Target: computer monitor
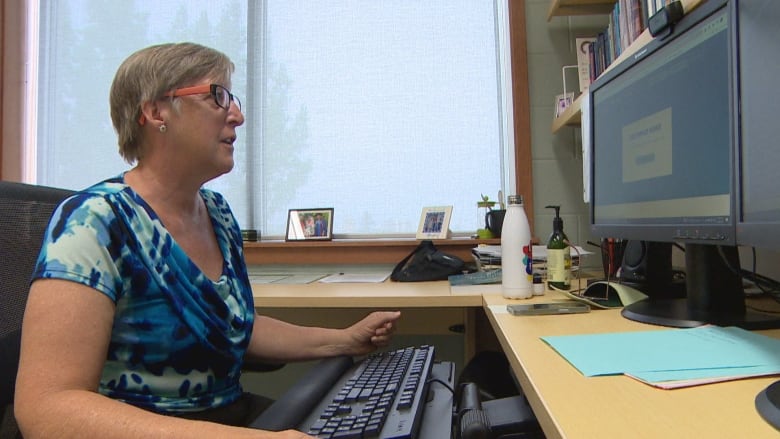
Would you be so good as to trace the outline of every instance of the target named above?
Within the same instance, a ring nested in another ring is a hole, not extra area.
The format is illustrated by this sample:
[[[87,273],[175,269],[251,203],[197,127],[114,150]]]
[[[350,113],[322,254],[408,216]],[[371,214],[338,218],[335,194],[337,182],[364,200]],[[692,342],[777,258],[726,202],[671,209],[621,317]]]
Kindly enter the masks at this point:
[[[607,72],[590,86],[590,142],[592,146],[590,219],[593,233],[599,237],[682,244],[685,250],[686,299],[660,299],[652,297],[623,308],[623,316],[639,321],[673,327],[691,327],[709,323],[753,329],[780,327],[779,317],[746,310],[737,249],[737,153],[742,134],[740,78],[743,72],[762,68],[740,59],[738,5],[749,1],[710,0],[689,13],[666,34],[660,35],[628,59]],[[765,72],[777,79],[778,71]]]
[[[755,67],[741,70],[739,78],[741,125],[738,153],[739,203],[737,226],[737,245],[762,248],[780,252],[780,185],[777,180],[780,167],[780,139],[776,115],[780,114],[780,94],[777,90],[780,85],[780,43],[775,34],[766,30],[777,25],[780,16],[780,2],[769,0],[748,2],[741,1],[739,11],[740,37],[738,41],[739,52],[743,65],[750,65]]]
[[[780,70],[780,43],[771,31],[780,18],[780,3],[775,0],[747,1],[739,1],[738,13],[739,37],[737,43],[742,65],[755,66],[750,69],[742,68],[739,78],[740,112],[740,136],[738,144],[738,204],[736,230],[737,245],[767,249],[780,255],[780,186],[777,175],[780,164],[780,137],[776,128],[777,121],[772,115],[780,114],[780,102],[777,91]],[[755,399],[756,409],[767,422],[780,430],[780,380],[759,393]]]

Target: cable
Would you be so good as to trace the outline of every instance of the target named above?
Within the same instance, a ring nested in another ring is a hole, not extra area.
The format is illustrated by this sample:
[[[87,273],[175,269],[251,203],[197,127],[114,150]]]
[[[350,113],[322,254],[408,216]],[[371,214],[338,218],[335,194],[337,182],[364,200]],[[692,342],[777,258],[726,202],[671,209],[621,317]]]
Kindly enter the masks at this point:
[[[767,295],[771,297],[776,301],[780,302],[780,282],[766,276],[762,275],[757,272],[757,259],[755,247],[751,247],[752,261],[751,266],[751,270],[743,269],[739,270],[739,274],[743,280],[746,280],[754,284],[761,292],[761,294]]]
[[[449,390],[453,395],[454,396],[456,395],[455,390],[446,382],[438,378],[431,378],[426,381],[426,384],[429,384],[433,382],[436,382],[440,384]]]

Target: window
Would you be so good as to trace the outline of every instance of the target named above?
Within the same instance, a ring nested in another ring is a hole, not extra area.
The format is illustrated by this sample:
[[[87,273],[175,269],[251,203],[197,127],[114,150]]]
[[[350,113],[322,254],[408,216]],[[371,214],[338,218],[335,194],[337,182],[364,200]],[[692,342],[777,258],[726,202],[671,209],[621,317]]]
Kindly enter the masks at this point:
[[[37,127],[37,182],[76,190],[129,168],[117,154],[115,134],[109,118],[108,95],[114,72],[123,59],[137,49],[160,42],[193,41],[224,51],[236,64],[232,90],[243,101],[246,124],[239,129],[234,171],[208,184],[226,196],[243,228],[259,229],[264,237],[283,237],[289,208],[334,208],[334,237],[383,236],[414,236],[423,206],[454,205],[451,230],[471,235],[480,224],[476,203],[482,193],[495,198],[499,189],[513,193],[514,181],[510,83],[507,50],[506,1],[486,2],[442,0],[357,0],[309,1],[267,0],[263,2],[236,0],[223,2],[184,0],[110,2],[106,0],[66,0],[40,3]]]

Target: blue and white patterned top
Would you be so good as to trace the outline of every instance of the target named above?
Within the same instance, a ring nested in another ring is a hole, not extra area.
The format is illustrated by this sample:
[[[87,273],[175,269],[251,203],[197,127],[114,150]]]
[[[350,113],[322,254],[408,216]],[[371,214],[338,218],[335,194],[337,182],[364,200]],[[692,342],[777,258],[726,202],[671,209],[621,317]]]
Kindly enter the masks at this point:
[[[77,282],[98,290],[115,302],[116,308],[109,348],[99,387],[101,394],[144,408],[165,413],[193,412],[225,405],[237,399],[242,391],[239,381],[242,360],[250,339],[254,317],[253,299],[243,255],[242,240],[240,229],[225,199],[217,193],[204,189],[199,192],[207,207],[224,261],[222,274],[218,281],[212,281],[196,266],[173,239],[150,206],[126,184],[122,175],[95,185],[67,199],[56,210],[49,225],[33,278],[56,278]]]

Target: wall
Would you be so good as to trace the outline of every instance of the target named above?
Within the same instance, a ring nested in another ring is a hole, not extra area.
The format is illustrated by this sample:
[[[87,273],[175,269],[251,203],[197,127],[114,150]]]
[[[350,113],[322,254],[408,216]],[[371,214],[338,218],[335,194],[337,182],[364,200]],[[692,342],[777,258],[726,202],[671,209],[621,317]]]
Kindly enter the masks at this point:
[[[526,0],[527,39],[532,151],[533,162],[535,235],[545,242],[552,231],[553,210],[544,208],[548,205],[560,205],[565,232],[571,241],[592,251],[599,250],[587,244],[588,240],[594,241],[589,232],[588,209],[582,198],[582,158],[579,128],[566,127],[553,134],[551,128],[555,107],[554,103],[555,95],[563,92],[561,66],[576,64],[574,38],[594,35],[607,26],[607,16],[556,17],[548,22],[546,17],[551,0]],[[600,268],[600,255],[595,255],[585,258],[586,266]],[[567,89],[578,88],[575,72],[569,71],[567,75]]]

